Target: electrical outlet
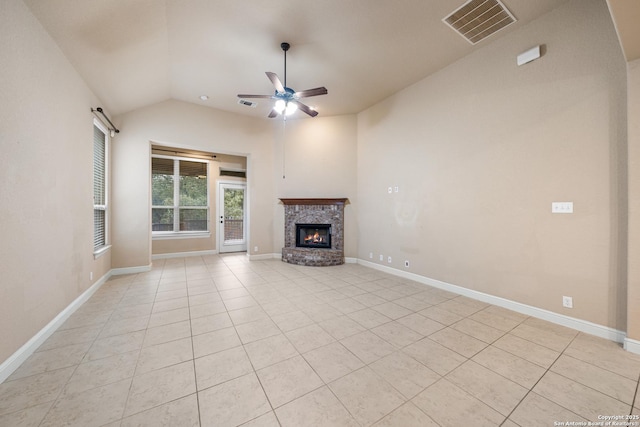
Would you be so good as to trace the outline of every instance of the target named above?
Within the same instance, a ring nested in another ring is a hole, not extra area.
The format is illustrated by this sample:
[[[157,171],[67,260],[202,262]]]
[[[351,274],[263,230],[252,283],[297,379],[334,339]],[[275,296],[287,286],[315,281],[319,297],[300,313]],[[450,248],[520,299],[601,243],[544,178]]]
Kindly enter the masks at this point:
[[[373,259],[373,252],[370,252],[369,254],[369,258],[372,259]]]
[[[384,260],[384,256],[381,254],[380,253],[379,260],[382,262]]]
[[[392,263],[392,257],[390,256],[388,256],[388,263]]]
[[[254,248],[254,252],[258,252],[258,246],[255,246]]]
[[[93,278],[93,272],[90,272],[90,279],[92,282]]]
[[[562,299],[562,301],[563,307],[568,308],[573,308],[573,302],[572,297],[567,296],[563,296]]]
[[[399,187],[397,186],[394,187],[394,192],[397,193],[399,192]]]
[[[406,268],[409,268],[410,264],[409,260],[405,260],[404,265]]]
[[[573,202],[552,202],[552,213],[568,214],[572,214],[573,212]]]

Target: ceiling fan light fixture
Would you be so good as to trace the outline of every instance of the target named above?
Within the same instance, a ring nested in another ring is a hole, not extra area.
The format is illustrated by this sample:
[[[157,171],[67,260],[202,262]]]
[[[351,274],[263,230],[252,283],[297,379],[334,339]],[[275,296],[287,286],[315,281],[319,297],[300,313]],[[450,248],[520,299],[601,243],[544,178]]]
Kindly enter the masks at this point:
[[[281,99],[277,101],[276,102],[274,106],[274,110],[279,113],[277,114],[282,114],[285,109],[287,106],[284,100]]]
[[[298,110],[298,106],[294,103],[290,102],[286,104],[285,115],[288,116],[289,116],[296,112]]]

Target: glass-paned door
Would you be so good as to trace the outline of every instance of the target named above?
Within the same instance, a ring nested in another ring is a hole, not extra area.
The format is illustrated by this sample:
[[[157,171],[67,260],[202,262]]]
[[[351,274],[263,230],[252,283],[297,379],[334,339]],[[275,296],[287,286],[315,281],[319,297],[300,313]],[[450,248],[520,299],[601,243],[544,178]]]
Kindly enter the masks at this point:
[[[220,253],[246,251],[247,247],[246,230],[246,185],[242,183],[226,183],[220,182],[218,186],[218,239]]]

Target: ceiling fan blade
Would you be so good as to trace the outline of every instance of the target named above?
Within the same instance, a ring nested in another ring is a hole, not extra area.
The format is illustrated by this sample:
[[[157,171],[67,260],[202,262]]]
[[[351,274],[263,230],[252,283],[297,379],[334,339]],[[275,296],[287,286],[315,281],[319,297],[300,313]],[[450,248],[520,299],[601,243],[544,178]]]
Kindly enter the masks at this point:
[[[242,94],[238,94],[237,97],[242,98],[272,98],[273,95],[258,95]]]
[[[274,86],[276,88],[277,92],[284,93],[285,91],[284,87],[280,80],[276,74],[272,72],[266,72],[267,76]]]
[[[312,117],[318,116],[318,112],[312,109],[308,106],[298,101],[294,100],[290,101],[288,101],[297,105],[300,110]]]
[[[272,109],[269,114],[268,117],[269,118],[274,118],[278,116],[278,112],[274,109]]]
[[[326,95],[328,92],[326,88],[324,87],[319,87],[317,88],[309,89],[298,92],[297,92],[293,95],[298,98],[311,97],[311,96]]]

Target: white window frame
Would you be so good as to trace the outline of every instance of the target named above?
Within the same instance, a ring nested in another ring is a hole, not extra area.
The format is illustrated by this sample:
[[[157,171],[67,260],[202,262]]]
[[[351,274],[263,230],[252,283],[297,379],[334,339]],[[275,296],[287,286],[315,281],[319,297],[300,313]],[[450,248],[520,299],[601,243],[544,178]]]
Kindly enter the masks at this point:
[[[178,239],[193,238],[211,238],[210,203],[210,161],[201,159],[188,157],[153,154],[151,158],[156,158],[169,159],[174,161],[174,189],[173,206],[160,206],[152,205],[151,209],[157,208],[160,209],[174,209],[173,222],[173,231],[152,231],[152,240]],[[179,179],[180,175],[179,164],[180,161],[185,161],[202,163],[206,164],[207,172],[207,203],[206,207],[180,206],[180,188]],[[179,215],[180,209],[206,209],[207,227],[207,231],[180,231],[180,217]],[[153,191],[152,180],[151,182],[151,191]],[[150,180],[153,178],[150,173]]]
[[[94,118],[93,125],[104,134],[105,139],[104,156],[104,195],[105,199],[103,205],[99,205],[95,204],[95,193],[94,196],[93,210],[95,219],[95,210],[105,211],[104,226],[104,245],[97,247],[93,245],[93,250],[94,260],[105,254],[111,247],[109,236],[109,232],[110,216],[109,212],[110,188],[109,184],[110,180],[109,165],[110,151],[110,133],[106,126],[101,122]],[[93,167],[95,171],[95,150],[94,152]],[[95,243],[95,225],[94,227],[93,239]]]

